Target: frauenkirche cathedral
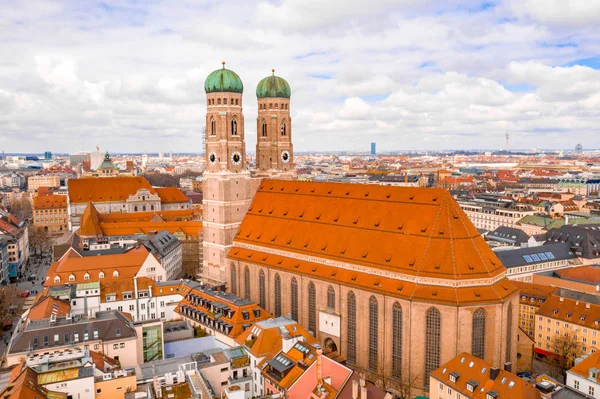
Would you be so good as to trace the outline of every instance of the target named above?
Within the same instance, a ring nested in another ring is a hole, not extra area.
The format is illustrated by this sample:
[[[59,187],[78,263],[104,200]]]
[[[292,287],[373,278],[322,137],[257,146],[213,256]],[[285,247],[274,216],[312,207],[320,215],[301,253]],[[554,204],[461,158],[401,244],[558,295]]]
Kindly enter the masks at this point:
[[[203,279],[207,284],[224,285],[228,291],[256,302],[275,316],[288,315],[299,322],[318,338],[325,352],[365,375],[380,386],[393,391],[409,381],[419,387],[428,387],[430,373],[465,350],[499,367],[507,362],[517,365],[518,290],[505,276],[505,269],[447,190],[428,188],[410,188],[334,183],[299,182],[294,180],[294,160],[290,111],[291,90],[287,82],[273,73],[258,84],[256,91],[258,101],[256,169],[251,176],[246,166],[242,101],[243,84],[238,75],[224,66],[207,76],[205,87],[207,98],[206,133],[207,170],[204,175],[204,254]]]

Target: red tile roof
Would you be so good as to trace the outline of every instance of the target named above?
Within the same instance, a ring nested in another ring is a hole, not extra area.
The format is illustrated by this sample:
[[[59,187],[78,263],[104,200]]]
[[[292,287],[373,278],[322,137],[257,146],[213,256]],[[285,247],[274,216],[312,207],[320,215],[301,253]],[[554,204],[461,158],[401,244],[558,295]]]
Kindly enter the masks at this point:
[[[144,177],[118,176],[120,177],[102,178],[90,177],[74,179],[69,180],[68,185],[69,199],[70,203],[104,202],[109,201],[125,201],[129,196],[134,194],[141,189],[147,189],[151,194],[156,194],[156,191]]]
[[[189,202],[189,198],[177,187],[169,187],[159,188],[155,188],[155,189],[161,199],[161,203],[180,203],[185,202],[185,203]]]

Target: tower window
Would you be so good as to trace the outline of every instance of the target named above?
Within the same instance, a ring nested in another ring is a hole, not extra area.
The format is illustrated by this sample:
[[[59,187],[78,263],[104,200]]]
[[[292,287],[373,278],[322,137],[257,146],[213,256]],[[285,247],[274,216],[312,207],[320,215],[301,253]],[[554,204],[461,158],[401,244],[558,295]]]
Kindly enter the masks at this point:
[[[211,120],[211,135],[216,135],[216,122],[213,120]]]
[[[237,122],[234,118],[231,123],[232,136],[233,135],[237,135]]]
[[[269,105],[269,109],[273,109],[273,105],[271,102]]]
[[[283,121],[281,127],[281,136],[286,136],[287,134],[286,128],[286,124],[285,121]]]
[[[278,109],[278,105],[279,104],[275,103],[275,109]]]
[[[219,99],[221,98],[217,99],[217,104],[220,105],[221,103],[221,99]]]
[[[235,105],[239,105],[239,100],[237,99],[235,99]]]
[[[267,126],[266,122],[263,121],[262,128],[262,137],[267,137]]]
[[[227,105],[227,100],[225,97],[223,100],[223,104],[226,105]]]

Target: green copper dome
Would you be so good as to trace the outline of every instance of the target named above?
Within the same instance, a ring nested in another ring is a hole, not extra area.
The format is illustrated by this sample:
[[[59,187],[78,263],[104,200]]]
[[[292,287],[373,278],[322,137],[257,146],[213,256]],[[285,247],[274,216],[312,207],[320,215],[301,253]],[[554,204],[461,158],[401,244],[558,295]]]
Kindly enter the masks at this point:
[[[234,72],[225,68],[225,62],[223,62],[223,68],[216,70],[209,74],[205,81],[204,89],[206,93],[223,92],[243,93],[243,84],[239,76]]]
[[[273,71],[273,75],[265,78],[261,80],[257,86],[256,91],[257,98],[291,98],[291,90],[289,85],[287,81],[280,77],[274,75],[274,69]]]

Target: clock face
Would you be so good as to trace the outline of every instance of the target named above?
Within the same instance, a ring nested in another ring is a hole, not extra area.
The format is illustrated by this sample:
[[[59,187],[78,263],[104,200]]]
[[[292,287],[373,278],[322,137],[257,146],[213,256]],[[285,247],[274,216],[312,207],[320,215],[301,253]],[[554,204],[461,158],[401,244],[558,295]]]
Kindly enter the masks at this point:
[[[286,150],[281,153],[281,158],[284,163],[285,163],[289,162],[290,158],[290,153]]]
[[[210,163],[215,163],[216,161],[216,154],[213,152],[209,154],[209,159]]]
[[[238,152],[234,152],[231,157],[232,163],[236,165],[239,165],[241,162],[241,154]]]

